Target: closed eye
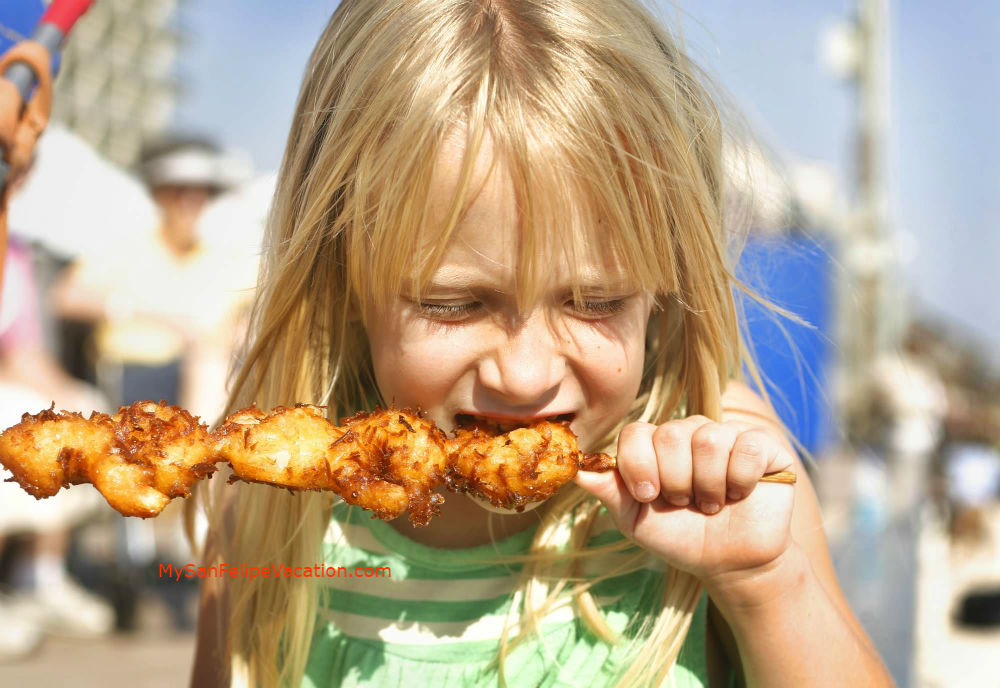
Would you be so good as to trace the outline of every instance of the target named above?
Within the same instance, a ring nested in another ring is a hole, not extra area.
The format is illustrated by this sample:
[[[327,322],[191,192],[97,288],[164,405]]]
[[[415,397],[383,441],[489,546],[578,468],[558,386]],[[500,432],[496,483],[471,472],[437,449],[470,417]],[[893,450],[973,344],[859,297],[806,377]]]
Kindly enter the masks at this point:
[[[571,303],[573,308],[579,312],[590,315],[598,316],[603,315],[609,315],[621,312],[625,308],[626,300],[622,298],[607,300],[587,300],[579,302],[573,301]]]
[[[481,309],[483,304],[477,300],[472,302],[452,304],[448,303],[421,302],[417,304],[421,314],[429,317],[448,320],[457,320],[477,312]],[[626,307],[626,298],[617,298],[606,300],[586,300],[578,301],[570,300],[568,304],[570,308],[579,314],[591,317],[607,316],[622,312]]]
[[[473,302],[457,304],[451,304],[420,302],[418,305],[421,314],[433,317],[442,318],[459,318],[474,312],[482,305],[478,302]]]

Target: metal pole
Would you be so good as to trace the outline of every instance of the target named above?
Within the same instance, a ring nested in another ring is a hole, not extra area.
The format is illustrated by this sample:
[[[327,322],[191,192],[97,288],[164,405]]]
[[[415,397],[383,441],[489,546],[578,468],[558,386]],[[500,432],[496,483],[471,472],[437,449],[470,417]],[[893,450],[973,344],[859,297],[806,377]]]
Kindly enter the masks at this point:
[[[888,0],[859,0],[856,30],[860,55],[854,79],[857,102],[857,118],[855,162],[856,168],[855,200],[847,235],[845,260],[849,276],[847,306],[844,310],[845,366],[849,411],[846,415],[848,439],[855,443],[863,438],[866,430],[864,424],[875,363],[893,340],[899,317],[900,304],[889,305],[887,291],[892,255],[888,232],[887,166],[888,94]]]

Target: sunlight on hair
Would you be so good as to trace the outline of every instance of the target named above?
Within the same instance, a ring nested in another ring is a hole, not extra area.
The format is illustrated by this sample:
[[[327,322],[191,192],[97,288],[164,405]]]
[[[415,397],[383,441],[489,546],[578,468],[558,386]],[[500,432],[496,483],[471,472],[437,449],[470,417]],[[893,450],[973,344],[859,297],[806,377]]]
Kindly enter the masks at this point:
[[[628,0],[383,0],[342,0],[311,56],[294,115],[272,210],[250,336],[228,410],[255,403],[264,408],[298,402],[325,404],[333,421],[379,402],[364,325],[410,282],[419,293],[433,274],[476,192],[479,153],[490,150],[488,169],[507,176],[515,194],[519,226],[517,304],[524,309],[537,298],[555,261],[569,270],[577,299],[586,282],[580,266],[594,265],[656,296],[656,307],[647,332],[647,358],[639,394],[627,416],[593,450],[612,451],[621,427],[636,420],[658,423],[693,413],[720,419],[722,388],[746,367],[760,381],[741,337],[731,287],[751,292],[732,275],[728,246],[735,233],[726,223],[722,161],[722,116],[702,74],[642,3]],[[676,661],[702,591],[696,578],[669,570],[660,609],[651,609],[629,630],[614,628],[589,590],[621,570],[606,570],[584,581],[579,568],[595,554],[586,546],[601,505],[571,484],[545,506],[497,656],[502,679],[504,658],[526,635],[537,634],[547,613],[569,604],[599,640],[626,645],[630,653],[617,686],[660,685]],[[274,581],[232,579],[228,641],[233,685],[300,685],[306,663],[318,594],[309,580],[290,578]],[[236,497],[211,509],[217,557],[232,561],[281,558],[292,564],[320,562],[331,498],[239,484]],[[445,212],[434,214],[431,203],[436,164],[449,144],[462,153],[462,163]],[[624,565],[636,569],[653,564],[640,552]],[[599,551],[627,555],[628,541]]]

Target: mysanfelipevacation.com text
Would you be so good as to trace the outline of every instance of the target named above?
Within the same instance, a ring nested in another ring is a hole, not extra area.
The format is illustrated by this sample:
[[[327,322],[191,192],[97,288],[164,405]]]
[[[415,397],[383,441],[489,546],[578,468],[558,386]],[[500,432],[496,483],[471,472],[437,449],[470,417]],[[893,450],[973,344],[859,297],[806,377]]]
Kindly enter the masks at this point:
[[[229,577],[254,579],[258,577],[275,578],[307,577],[316,578],[350,577],[371,578],[391,578],[390,566],[370,567],[360,566],[352,569],[342,566],[320,565],[310,566],[296,566],[274,565],[255,566],[243,564],[231,565],[224,564],[205,566],[190,564],[179,566],[160,563],[159,568],[159,577],[179,580],[183,578]]]

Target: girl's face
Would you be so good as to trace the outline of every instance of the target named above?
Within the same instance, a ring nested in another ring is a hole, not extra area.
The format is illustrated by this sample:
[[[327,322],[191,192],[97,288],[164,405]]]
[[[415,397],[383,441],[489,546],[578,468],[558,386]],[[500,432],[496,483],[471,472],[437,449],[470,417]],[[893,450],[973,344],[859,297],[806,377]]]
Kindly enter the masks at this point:
[[[472,189],[481,189],[464,219],[456,230],[422,300],[405,288],[391,299],[385,312],[375,313],[368,330],[375,375],[385,401],[398,407],[418,407],[446,432],[456,426],[456,414],[480,416],[502,424],[572,413],[571,427],[586,452],[624,417],[637,394],[643,369],[645,333],[652,303],[651,296],[628,285],[614,266],[593,263],[582,266],[584,302],[574,302],[565,260],[551,260],[542,295],[529,312],[519,312],[516,301],[519,226],[512,186],[500,164],[483,183],[492,155],[488,140],[476,162]],[[432,185],[433,213],[443,218],[460,174],[462,144],[454,140],[443,149]]]

